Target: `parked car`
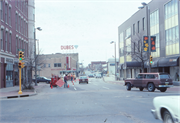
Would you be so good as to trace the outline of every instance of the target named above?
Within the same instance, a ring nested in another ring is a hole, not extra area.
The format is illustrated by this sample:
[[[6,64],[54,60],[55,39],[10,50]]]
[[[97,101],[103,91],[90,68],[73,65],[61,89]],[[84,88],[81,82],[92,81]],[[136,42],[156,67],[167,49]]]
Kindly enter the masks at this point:
[[[79,79],[79,84],[82,83],[87,83],[88,85],[88,80],[87,76],[80,76]]]
[[[93,74],[89,74],[88,76],[89,78],[93,78],[95,76]]]
[[[46,82],[48,85],[50,82],[52,80],[45,77],[37,77],[37,83],[42,82]],[[33,82],[35,82],[35,79],[33,79]]]
[[[135,78],[126,79],[124,80],[125,84],[127,90],[129,91],[134,87],[139,88],[140,91],[143,91],[144,88],[148,88],[146,89],[150,92],[154,92],[155,89],[157,89],[161,91],[161,92],[165,92],[169,87],[173,87],[173,84],[172,79],[171,79],[169,74],[167,73],[139,73],[137,77]]]
[[[153,100],[153,104],[155,108],[156,109],[151,109],[151,113],[152,113],[155,119],[157,119],[161,120],[165,123],[180,123],[180,96],[158,96],[160,97],[155,97]]]
[[[96,74],[96,78],[101,78],[101,74]]]

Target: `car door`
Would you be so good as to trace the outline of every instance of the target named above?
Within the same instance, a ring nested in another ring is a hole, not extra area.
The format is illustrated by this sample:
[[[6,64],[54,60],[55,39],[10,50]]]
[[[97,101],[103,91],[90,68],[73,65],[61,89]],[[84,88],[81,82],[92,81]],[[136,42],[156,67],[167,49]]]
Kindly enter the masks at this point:
[[[139,74],[134,81],[134,86],[137,87],[141,87],[142,86],[143,74]]]

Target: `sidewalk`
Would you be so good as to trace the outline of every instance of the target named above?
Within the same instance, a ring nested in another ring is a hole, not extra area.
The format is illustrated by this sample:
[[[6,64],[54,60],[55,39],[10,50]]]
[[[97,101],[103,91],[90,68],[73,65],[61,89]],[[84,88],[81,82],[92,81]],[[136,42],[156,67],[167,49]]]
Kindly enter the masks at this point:
[[[37,94],[37,90],[40,89],[46,85],[48,84],[44,83],[39,83],[38,86],[36,86],[32,85],[34,86],[34,90],[29,91],[25,90],[22,91],[22,94],[18,94],[19,90],[19,86],[17,86],[5,88],[0,89],[0,99],[16,98],[25,97],[32,96]]]

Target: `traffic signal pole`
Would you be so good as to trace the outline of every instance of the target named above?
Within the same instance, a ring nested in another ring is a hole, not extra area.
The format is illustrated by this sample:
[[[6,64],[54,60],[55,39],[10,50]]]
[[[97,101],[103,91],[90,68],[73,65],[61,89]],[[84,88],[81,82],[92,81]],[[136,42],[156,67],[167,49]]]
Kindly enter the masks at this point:
[[[22,94],[21,87],[21,69],[25,67],[24,63],[25,65],[25,63],[21,61],[24,60],[24,52],[20,51],[19,52],[19,61],[18,65],[19,69],[19,90],[18,94]]]
[[[21,68],[19,68],[19,90],[18,94],[22,94],[21,87]]]

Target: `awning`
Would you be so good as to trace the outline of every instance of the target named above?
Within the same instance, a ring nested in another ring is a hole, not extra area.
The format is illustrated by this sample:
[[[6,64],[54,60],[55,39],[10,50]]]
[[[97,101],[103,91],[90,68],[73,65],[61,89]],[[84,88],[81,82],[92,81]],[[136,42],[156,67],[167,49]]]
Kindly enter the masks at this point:
[[[153,58],[153,63],[151,65],[152,68],[158,67],[158,62],[160,59],[159,58],[155,58],[154,60]],[[149,60],[145,62],[144,63],[144,68],[149,68]]]
[[[140,67],[141,67],[141,62],[126,62],[125,65],[128,69],[129,66],[129,68]]]
[[[179,56],[175,56],[173,57],[165,57],[160,59],[158,63],[158,67],[166,67],[175,66],[179,66]]]

